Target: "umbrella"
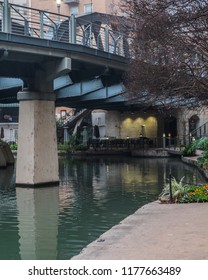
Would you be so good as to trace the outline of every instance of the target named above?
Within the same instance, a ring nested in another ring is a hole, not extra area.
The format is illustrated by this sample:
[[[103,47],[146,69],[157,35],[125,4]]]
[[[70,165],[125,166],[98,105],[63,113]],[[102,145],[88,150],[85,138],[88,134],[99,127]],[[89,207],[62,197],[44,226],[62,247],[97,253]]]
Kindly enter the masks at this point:
[[[94,135],[97,139],[98,138],[100,137],[100,133],[99,128],[96,124],[94,127]]]
[[[1,127],[0,138],[3,139],[4,137],[4,129],[5,128]]]

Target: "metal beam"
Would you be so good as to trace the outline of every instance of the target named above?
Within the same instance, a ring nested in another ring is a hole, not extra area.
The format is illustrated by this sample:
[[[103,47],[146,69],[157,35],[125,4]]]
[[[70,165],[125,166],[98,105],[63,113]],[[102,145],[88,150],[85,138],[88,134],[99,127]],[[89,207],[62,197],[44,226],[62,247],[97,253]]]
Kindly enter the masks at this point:
[[[23,81],[21,79],[13,78],[1,78],[0,76],[0,91],[13,88],[16,87],[23,87]]]
[[[58,90],[56,95],[57,97],[57,99],[64,98],[68,98],[73,97],[82,96],[86,94],[90,93],[93,91],[100,90],[98,89],[103,88],[103,85],[101,79],[93,79],[95,80],[87,81],[82,81],[84,82],[74,84],[64,88]]]
[[[84,96],[83,95],[81,99],[82,101],[97,100],[110,98],[114,96],[120,95],[123,92],[124,88],[123,84],[122,83],[120,84],[114,85],[100,89],[96,91],[90,93],[90,94]]]
[[[54,90],[56,91],[62,88],[68,87],[69,85],[73,84],[73,83],[69,75],[65,75],[60,77],[59,77],[54,80]]]

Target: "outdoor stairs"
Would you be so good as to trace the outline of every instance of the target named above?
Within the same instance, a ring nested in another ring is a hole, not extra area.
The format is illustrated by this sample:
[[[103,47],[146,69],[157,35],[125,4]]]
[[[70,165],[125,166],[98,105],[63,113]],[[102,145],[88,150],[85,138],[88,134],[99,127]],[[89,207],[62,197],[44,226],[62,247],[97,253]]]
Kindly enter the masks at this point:
[[[204,124],[192,131],[191,131],[190,135],[196,139],[199,139],[203,137],[208,137],[208,122],[205,122]]]

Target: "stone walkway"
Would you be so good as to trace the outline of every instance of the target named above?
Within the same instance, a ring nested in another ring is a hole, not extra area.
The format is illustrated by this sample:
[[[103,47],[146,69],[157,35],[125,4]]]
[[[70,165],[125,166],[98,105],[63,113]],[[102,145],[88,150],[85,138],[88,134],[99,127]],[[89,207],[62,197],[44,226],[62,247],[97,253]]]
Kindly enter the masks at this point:
[[[80,254],[71,259],[84,260],[130,260],[134,259],[149,260],[153,259],[160,260],[164,259],[169,260],[173,259],[180,260],[195,260],[208,259],[208,203],[180,204],[162,204],[157,201],[142,207],[133,214],[125,219],[119,224],[115,226],[86,247]]]

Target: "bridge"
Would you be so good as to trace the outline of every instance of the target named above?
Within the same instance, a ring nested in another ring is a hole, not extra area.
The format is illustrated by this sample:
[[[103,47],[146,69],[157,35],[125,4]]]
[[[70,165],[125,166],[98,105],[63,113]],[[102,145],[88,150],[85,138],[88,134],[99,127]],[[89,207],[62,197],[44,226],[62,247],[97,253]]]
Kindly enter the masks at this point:
[[[121,22],[118,17],[96,13],[79,17],[62,15],[11,4],[6,0],[0,2],[0,103],[12,103],[19,102],[19,124],[18,147],[16,174],[16,186],[33,186],[58,184],[59,179],[55,116],[55,106],[62,105],[84,108],[99,108],[102,102],[102,109],[106,106],[116,108],[123,105],[125,100],[121,94],[124,88],[122,81],[123,74],[126,69],[129,57],[129,40],[122,34],[123,28]]]
[[[68,73],[62,69],[60,74],[53,75],[53,89],[56,93],[56,105],[68,105],[83,108],[83,104],[90,107],[99,106],[99,101],[106,103],[114,105],[118,102],[119,106],[124,100],[120,94],[123,89],[122,80],[123,71],[126,69],[126,64],[129,54],[128,39],[121,33],[123,28],[118,27],[121,19],[117,17],[103,14],[95,13],[75,18],[74,15],[70,17],[15,5],[8,4],[8,1],[0,2],[0,27],[2,31],[0,34],[1,45],[0,54],[1,67],[0,72],[0,102],[5,103],[13,103],[17,101],[18,81],[6,80],[1,77],[11,77],[20,78],[19,83],[19,88],[24,87],[28,87],[28,80],[33,79],[35,73],[40,64],[44,71],[48,66],[51,70],[51,62],[58,63],[64,58],[61,62],[70,64]],[[109,22],[115,28],[110,30]],[[92,106],[92,100],[96,100]],[[22,80],[25,82],[22,86]]]

